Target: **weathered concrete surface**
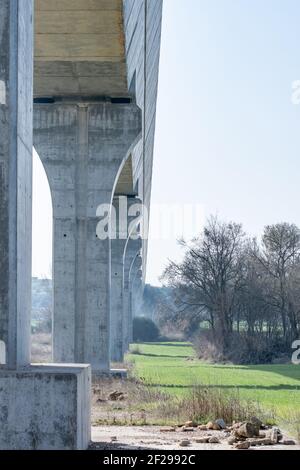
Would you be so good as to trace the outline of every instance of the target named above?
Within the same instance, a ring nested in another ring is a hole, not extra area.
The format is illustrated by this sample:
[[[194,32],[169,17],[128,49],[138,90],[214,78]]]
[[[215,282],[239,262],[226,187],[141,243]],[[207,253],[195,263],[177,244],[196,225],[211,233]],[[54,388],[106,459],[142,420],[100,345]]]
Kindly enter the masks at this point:
[[[109,340],[110,332],[109,318],[110,300],[110,246],[109,239],[101,240],[97,234],[97,229],[102,213],[97,215],[97,210],[100,205],[106,205],[108,212],[113,196],[113,191],[121,167],[140,137],[141,127],[141,118],[140,109],[134,104],[114,104],[107,102],[96,104],[84,105],[66,104],[34,105],[34,143],[46,170],[53,200],[54,236],[53,248],[54,304],[53,353],[55,362],[68,362],[91,363],[94,372],[109,370],[110,350]]]
[[[30,326],[31,304],[31,204],[32,170],[32,63],[33,56],[32,1],[24,2],[16,0],[0,0],[0,164],[0,339],[5,345],[6,366],[11,368],[28,364],[30,360]]]
[[[90,367],[86,365],[66,365],[62,366],[48,365],[38,365],[15,371],[0,371],[0,450],[83,450],[88,447],[91,436],[90,412],[91,406],[91,374]]]

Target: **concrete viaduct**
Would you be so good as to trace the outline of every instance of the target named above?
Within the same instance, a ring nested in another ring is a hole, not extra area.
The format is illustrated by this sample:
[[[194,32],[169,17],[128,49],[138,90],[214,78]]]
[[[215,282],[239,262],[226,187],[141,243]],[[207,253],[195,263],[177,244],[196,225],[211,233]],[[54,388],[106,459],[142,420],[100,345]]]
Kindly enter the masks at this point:
[[[132,318],[142,292],[147,255],[147,215],[150,202],[162,11],[162,0],[0,0],[0,449],[86,449],[90,439],[90,404],[91,374],[109,374],[112,362],[121,362],[132,338]],[[53,206],[53,364],[32,365],[30,359],[32,154],[33,145],[43,163],[49,182]]]

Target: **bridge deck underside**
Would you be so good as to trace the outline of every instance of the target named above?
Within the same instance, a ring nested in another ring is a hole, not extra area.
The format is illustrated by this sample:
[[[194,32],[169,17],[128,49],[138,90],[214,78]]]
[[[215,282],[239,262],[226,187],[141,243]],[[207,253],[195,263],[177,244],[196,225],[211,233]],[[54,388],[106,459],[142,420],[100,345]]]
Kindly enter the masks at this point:
[[[35,32],[34,93],[35,97],[106,96],[127,96],[128,94],[124,31],[123,22],[123,0],[35,0]]]

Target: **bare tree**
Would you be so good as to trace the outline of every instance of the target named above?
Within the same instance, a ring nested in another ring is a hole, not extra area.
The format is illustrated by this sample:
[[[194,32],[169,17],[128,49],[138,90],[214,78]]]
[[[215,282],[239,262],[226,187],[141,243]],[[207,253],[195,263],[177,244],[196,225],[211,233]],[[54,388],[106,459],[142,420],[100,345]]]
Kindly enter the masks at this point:
[[[256,257],[267,274],[273,279],[272,300],[273,307],[279,311],[281,318],[283,335],[286,340],[294,339],[298,337],[298,327],[297,320],[298,312],[297,303],[299,288],[299,279],[300,255],[300,233],[298,227],[292,224],[284,223],[277,224],[265,227],[264,233],[262,239],[262,250],[256,253]]]
[[[164,273],[163,279],[180,293],[183,313],[186,309],[192,309],[199,315],[205,313],[220,347],[223,353],[228,349],[233,326],[234,314],[239,290],[242,286],[243,260],[243,250],[245,242],[245,235],[240,224],[220,222],[216,217],[211,217],[208,222],[201,236],[190,243],[181,242],[187,251],[182,263],[171,262]]]

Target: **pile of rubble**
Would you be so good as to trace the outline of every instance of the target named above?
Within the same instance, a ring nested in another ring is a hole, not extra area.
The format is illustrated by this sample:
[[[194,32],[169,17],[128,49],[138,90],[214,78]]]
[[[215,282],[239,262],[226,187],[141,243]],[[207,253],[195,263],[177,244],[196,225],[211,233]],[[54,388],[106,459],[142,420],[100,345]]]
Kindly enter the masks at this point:
[[[208,432],[198,437],[195,436],[194,443],[203,444],[227,444],[238,450],[247,449],[251,447],[259,446],[282,445],[291,446],[297,443],[293,440],[284,438],[283,434],[278,427],[264,425],[257,417],[252,417],[250,420],[242,422],[233,422],[229,427],[223,419],[208,422],[206,425],[199,425],[189,421],[183,425],[176,427],[169,427],[161,428],[160,432],[177,432],[194,433],[197,431]],[[192,443],[189,439],[180,441],[179,446],[186,447]],[[209,431],[221,431],[219,438],[217,433],[209,433]]]
[[[115,392],[111,392],[108,397],[108,400],[113,401],[122,401],[126,399],[126,395],[122,392],[118,391],[113,391]]]

